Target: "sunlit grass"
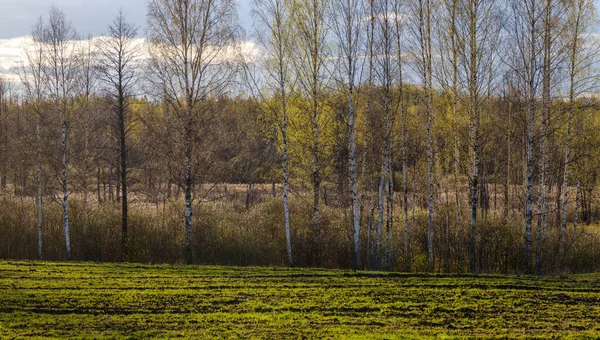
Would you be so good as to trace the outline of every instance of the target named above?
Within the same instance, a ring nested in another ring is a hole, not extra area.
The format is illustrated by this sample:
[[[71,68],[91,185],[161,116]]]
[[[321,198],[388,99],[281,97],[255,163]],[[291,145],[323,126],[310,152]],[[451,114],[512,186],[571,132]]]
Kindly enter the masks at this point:
[[[501,337],[600,336],[600,274],[575,275],[558,277],[438,275],[353,272],[333,270],[239,267],[73,263],[15,262],[0,262],[0,337],[7,338],[28,336],[59,337],[251,337],[270,338],[293,337],[382,338],[448,336]]]

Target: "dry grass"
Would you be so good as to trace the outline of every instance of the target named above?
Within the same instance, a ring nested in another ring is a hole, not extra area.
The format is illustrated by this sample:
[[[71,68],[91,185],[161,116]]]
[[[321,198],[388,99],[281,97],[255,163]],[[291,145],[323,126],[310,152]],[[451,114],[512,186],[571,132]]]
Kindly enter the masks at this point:
[[[255,185],[250,207],[246,209],[247,185],[228,185],[225,192],[225,185],[211,186],[213,198],[195,206],[192,239],[194,263],[212,264],[283,266],[287,264],[281,195],[272,198],[270,185]],[[297,265],[333,268],[350,268],[353,264],[352,244],[353,232],[350,228],[348,209],[323,205],[316,244],[312,221],[312,209],[309,197],[294,195],[291,199],[291,221],[293,254]],[[181,263],[183,259],[184,223],[182,198],[173,198],[150,202],[139,195],[133,197],[129,215],[130,259],[135,262],[150,263]],[[70,221],[73,255],[75,260],[94,261],[118,261],[120,253],[120,206],[116,201],[99,204],[91,194],[87,222],[84,218],[81,195],[72,195],[70,202]],[[477,253],[478,268],[481,272],[500,273],[512,273],[522,271],[523,230],[521,216],[510,217],[507,222],[497,213],[491,212],[486,216],[482,215],[478,226]],[[35,228],[35,205],[32,197],[0,194],[0,203],[5,208],[0,213],[0,258],[17,259],[37,259],[37,232]],[[567,243],[567,260],[561,261],[557,258],[559,231],[550,220],[547,240],[542,250],[544,272],[586,272],[600,270],[600,225],[581,226],[575,234],[569,227]],[[454,204],[440,204],[436,210],[434,249],[436,272],[464,272],[469,270],[467,223],[463,220],[459,231],[454,222]],[[426,271],[427,267],[427,211],[419,206],[409,210],[410,233],[409,258],[403,256],[404,238],[402,209],[398,201],[395,206],[391,246],[390,270]],[[61,207],[58,203],[46,202],[44,212],[44,252],[46,260],[65,260],[65,249]],[[375,266],[374,242],[376,235],[372,232],[369,245],[365,216],[362,233],[362,258],[365,265]],[[382,246],[387,247],[387,240],[383,237]]]

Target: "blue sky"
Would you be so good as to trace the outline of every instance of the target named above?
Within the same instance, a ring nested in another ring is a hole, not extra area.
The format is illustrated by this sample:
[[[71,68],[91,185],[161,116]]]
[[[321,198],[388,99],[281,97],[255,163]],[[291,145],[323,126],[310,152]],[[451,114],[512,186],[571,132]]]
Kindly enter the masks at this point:
[[[65,11],[68,19],[72,21],[73,25],[82,36],[101,34],[112,20],[121,7],[129,19],[141,27],[139,35],[144,36],[146,6],[147,0],[0,0],[0,39],[9,39],[28,35],[32,25],[38,17],[46,15],[50,7],[54,5]],[[252,29],[252,21],[250,13],[252,0],[235,0],[241,25],[249,35]],[[600,0],[595,0],[598,7]]]
[[[28,35],[32,25],[38,17],[46,15],[50,7],[54,5],[63,10],[77,31],[83,36],[90,34],[97,35],[103,32],[117,13],[119,8],[122,8],[127,17],[141,27],[140,35],[143,35],[145,22],[146,6],[147,0],[0,0],[0,39],[9,39]],[[237,5],[240,23],[248,33],[251,29],[250,0],[235,0]]]

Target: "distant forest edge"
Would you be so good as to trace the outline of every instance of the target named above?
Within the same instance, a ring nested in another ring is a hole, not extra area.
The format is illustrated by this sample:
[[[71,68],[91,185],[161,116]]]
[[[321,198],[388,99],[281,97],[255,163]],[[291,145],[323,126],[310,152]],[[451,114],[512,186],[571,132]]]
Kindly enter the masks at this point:
[[[600,234],[598,189],[600,152],[599,41],[593,32],[598,24],[593,0],[253,0],[256,50],[245,50],[233,0],[152,0],[148,2],[146,41],[140,43],[138,28],[120,11],[102,36],[81,40],[61,9],[55,8],[32,25],[31,44],[23,48],[23,64],[15,69],[16,79],[0,78],[0,258],[93,261],[116,261],[319,267],[454,273],[558,273],[600,271]]]

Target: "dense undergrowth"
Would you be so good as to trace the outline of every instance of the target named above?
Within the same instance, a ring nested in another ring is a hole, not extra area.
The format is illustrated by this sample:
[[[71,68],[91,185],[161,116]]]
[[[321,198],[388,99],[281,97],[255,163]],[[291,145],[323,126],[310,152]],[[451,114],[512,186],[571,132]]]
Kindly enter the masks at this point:
[[[282,202],[280,198],[264,198],[246,209],[242,198],[228,201],[208,202],[195,206],[192,234],[193,262],[197,264],[234,265],[283,266],[287,264]],[[315,245],[311,206],[297,196],[291,203],[291,216],[292,246],[295,265],[330,268],[351,268],[353,264],[353,237],[348,210],[331,206],[321,206],[321,220]],[[183,203],[178,201],[153,204],[132,204],[129,217],[129,237],[130,261],[141,263],[182,263],[184,235]],[[120,260],[121,218],[118,202],[92,203],[85,221],[81,200],[74,196],[70,201],[70,225],[73,259],[80,261],[116,262]],[[505,221],[498,215],[492,213],[479,219],[477,234],[476,253],[478,273],[523,273],[523,223],[519,215]],[[534,242],[534,250],[540,257],[539,273],[591,272],[600,270],[600,228],[594,225],[580,225],[576,233],[569,226],[565,256],[563,260],[558,257],[559,229],[549,224],[546,241],[537,249],[539,243]],[[427,211],[418,207],[410,210],[408,257],[404,257],[404,220],[401,209],[395,209],[391,238],[382,237],[381,269],[420,272],[427,271]],[[37,231],[35,227],[35,206],[33,198],[2,195],[0,199],[3,208],[0,212],[0,259],[37,259]],[[448,216],[453,216],[452,207],[441,206],[435,216],[434,252],[436,272],[456,273],[469,271],[469,260],[467,224],[464,220],[460,231]],[[66,260],[62,211],[58,203],[47,202],[44,211],[43,240],[44,260]],[[362,234],[363,252],[361,256],[365,267],[376,268],[375,233],[368,234],[365,219]],[[385,249],[389,249],[388,267],[385,266]]]

